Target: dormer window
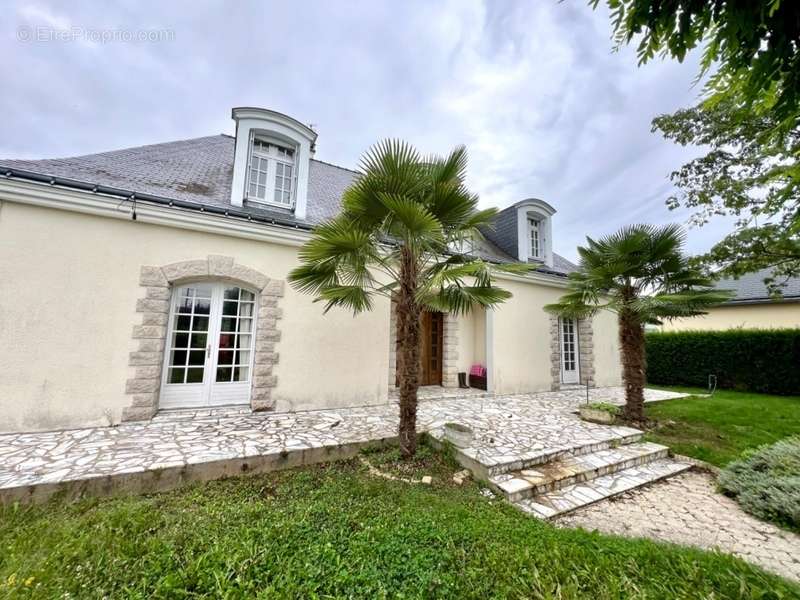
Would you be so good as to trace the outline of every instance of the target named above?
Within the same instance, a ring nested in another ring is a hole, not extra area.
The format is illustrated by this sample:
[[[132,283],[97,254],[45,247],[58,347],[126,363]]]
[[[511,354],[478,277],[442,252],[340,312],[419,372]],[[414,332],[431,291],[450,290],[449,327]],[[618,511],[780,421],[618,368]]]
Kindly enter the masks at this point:
[[[530,218],[528,220],[528,225],[530,244],[530,258],[538,260],[542,260],[543,256],[541,240],[542,237],[541,232],[541,220]]]
[[[254,137],[251,147],[247,189],[247,200],[251,203],[275,204],[284,207],[292,208],[294,199],[295,150],[275,140]]]
[[[233,173],[230,202],[235,207],[247,205],[259,207],[277,207],[293,212],[293,216],[300,220],[305,219],[308,189],[308,178],[317,135],[313,129],[286,115],[262,108],[241,107],[233,109],[232,116],[236,123]]]

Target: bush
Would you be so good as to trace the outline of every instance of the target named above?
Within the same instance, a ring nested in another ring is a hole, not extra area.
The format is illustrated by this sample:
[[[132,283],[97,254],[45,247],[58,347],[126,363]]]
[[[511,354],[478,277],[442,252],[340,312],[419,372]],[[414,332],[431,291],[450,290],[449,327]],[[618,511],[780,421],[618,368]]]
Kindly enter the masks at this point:
[[[800,531],[800,435],[744,453],[742,458],[728,465],[720,474],[719,483],[723,491],[737,500],[744,510],[755,516]]]
[[[696,331],[646,334],[647,372],[648,382],[655,384],[707,387],[709,374],[716,374],[718,388],[782,395],[795,395],[800,393],[800,329],[753,330],[736,329],[724,331]]]

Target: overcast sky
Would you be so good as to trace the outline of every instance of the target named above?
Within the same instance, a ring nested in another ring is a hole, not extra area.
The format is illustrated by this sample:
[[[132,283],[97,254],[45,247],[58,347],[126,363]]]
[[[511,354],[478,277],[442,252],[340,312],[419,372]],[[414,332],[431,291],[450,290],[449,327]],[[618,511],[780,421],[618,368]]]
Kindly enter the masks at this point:
[[[394,1],[242,2],[4,2],[0,27],[0,158],[43,158],[69,156],[233,131],[230,108],[245,105],[273,108],[314,126],[319,133],[317,159],[354,168],[364,150],[378,139],[397,136],[415,144],[422,152],[443,152],[464,143],[470,155],[469,183],[484,205],[504,207],[525,197],[541,197],[559,210],[554,220],[555,250],[571,258],[586,235],[602,235],[630,222],[685,222],[687,213],[669,212],[663,203],[671,190],[667,175],[698,151],[678,147],[649,131],[652,117],[696,103],[699,90],[690,86],[697,71],[697,56],[683,64],[659,61],[639,68],[632,48],[612,53],[611,28],[606,10],[593,11],[584,0],[405,2]],[[689,231],[689,250],[702,251],[723,235],[728,225],[721,222]],[[128,41],[141,34],[151,41]]]

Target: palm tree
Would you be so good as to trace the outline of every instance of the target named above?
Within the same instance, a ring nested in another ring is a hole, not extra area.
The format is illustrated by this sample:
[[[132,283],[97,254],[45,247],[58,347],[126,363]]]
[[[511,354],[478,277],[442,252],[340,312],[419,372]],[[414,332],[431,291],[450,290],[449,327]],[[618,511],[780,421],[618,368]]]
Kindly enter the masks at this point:
[[[546,310],[567,318],[588,317],[602,310],[614,312],[618,317],[622,372],[626,402],[624,416],[628,421],[639,422],[644,420],[643,402],[646,366],[644,324],[659,324],[665,319],[705,314],[705,310],[729,298],[727,293],[712,289],[713,281],[691,265],[682,250],[686,235],[679,226],[673,224],[660,227],[649,225],[632,225],[596,241],[587,237],[587,246],[578,248],[580,258],[579,269],[569,276],[569,290],[557,303],[545,306]]]
[[[491,284],[494,270],[516,271],[527,270],[527,265],[492,265],[467,253],[469,244],[480,237],[479,228],[488,226],[497,209],[477,210],[478,198],[465,188],[467,157],[465,147],[458,147],[446,157],[422,158],[413,147],[403,142],[390,140],[379,143],[362,156],[359,176],[343,196],[341,214],[315,228],[311,239],[300,249],[299,256],[302,264],[290,273],[289,279],[294,288],[326,303],[325,312],[334,307],[344,307],[356,313],[372,310],[375,295],[388,297],[396,303],[397,349],[397,369],[400,398],[399,442],[403,456],[412,457],[416,450],[416,421],[420,350],[420,320],[423,311],[427,310],[466,314],[474,306],[491,307],[509,298],[511,293]]]

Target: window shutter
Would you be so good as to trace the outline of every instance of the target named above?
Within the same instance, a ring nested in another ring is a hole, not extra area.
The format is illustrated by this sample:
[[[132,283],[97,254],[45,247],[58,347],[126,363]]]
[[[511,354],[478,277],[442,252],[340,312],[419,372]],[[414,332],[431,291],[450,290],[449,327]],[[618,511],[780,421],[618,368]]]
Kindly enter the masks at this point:
[[[251,129],[249,132],[249,137],[247,153],[246,174],[244,186],[244,193],[243,195],[244,199],[247,199],[249,195],[249,188],[253,151],[254,135],[254,131]]]
[[[291,201],[292,210],[296,206],[297,202],[297,182],[298,178],[299,158],[299,147],[296,147],[294,154],[294,162],[292,172],[293,173],[292,178]]]

